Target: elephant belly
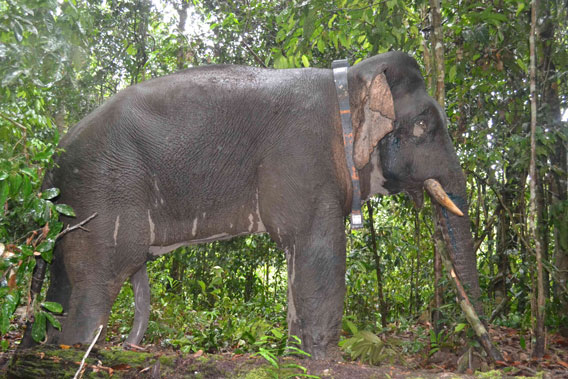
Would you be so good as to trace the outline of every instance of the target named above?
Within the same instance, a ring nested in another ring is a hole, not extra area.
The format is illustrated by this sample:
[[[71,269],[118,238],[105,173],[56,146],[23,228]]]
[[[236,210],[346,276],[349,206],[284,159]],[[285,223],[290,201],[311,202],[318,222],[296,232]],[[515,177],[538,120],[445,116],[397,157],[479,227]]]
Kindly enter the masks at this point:
[[[156,209],[147,209],[149,239],[149,251],[152,256],[159,256],[165,254],[179,247],[222,240],[227,240],[238,236],[266,232],[265,226],[261,218],[258,203],[258,191],[252,196],[241,202],[220,207],[196,212],[189,212],[190,216],[172,223],[171,217]]]

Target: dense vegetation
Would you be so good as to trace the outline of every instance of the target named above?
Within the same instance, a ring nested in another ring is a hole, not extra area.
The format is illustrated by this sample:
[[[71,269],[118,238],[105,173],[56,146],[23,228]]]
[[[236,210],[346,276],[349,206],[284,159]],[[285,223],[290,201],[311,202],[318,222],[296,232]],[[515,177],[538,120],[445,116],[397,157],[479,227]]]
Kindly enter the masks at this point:
[[[568,334],[568,215],[566,154],[568,103],[568,15],[565,2],[542,0],[536,6],[540,22],[536,25],[536,99],[538,103],[536,138],[536,231],[529,229],[529,159],[530,155],[529,42],[531,4],[528,0],[476,1],[446,0],[440,9],[444,53],[441,71],[433,50],[433,23],[430,12],[436,1],[377,1],[349,0],[277,1],[161,0],[61,1],[51,0],[0,0],[0,209],[1,335],[15,328],[16,307],[27,306],[30,279],[37,255],[49,261],[54,241],[63,226],[57,220],[58,213],[73,214],[70,208],[52,203],[58,190],[39,192],[44,171],[50,166],[61,134],[96,107],[123,87],[184,68],[211,63],[232,63],[279,68],[298,67],[330,67],[332,60],[347,57],[352,64],[365,57],[391,50],[406,51],[419,61],[432,92],[443,90],[450,131],[467,178],[485,313],[496,324],[532,331],[537,307],[536,240],[542,249],[547,329]],[[149,264],[153,306],[151,323],[144,341],[170,345],[186,351],[255,350],[259,341],[286,339],[286,267],[284,256],[265,235],[180,249]],[[349,233],[344,326],[347,334],[363,328],[374,332],[430,320],[432,312],[446,328],[437,330],[433,342],[468,330],[444,276],[434,273],[435,256],[429,204],[417,211],[404,195],[371,199],[366,206],[366,229]],[[134,312],[131,287],[126,284],[115,305],[109,339],[127,335]],[[36,304],[37,338],[58,309],[57,304]],[[441,88],[436,79],[441,73],[445,79]],[[436,292],[444,305],[436,308]]]

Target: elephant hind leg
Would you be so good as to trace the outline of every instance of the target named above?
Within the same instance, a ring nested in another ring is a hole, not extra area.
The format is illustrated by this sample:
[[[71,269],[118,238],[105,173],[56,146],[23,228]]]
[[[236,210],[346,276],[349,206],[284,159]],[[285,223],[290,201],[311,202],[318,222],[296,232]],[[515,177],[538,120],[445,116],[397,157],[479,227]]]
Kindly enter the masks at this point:
[[[138,345],[142,339],[147,329],[150,315],[150,291],[149,280],[145,263],[137,272],[130,277],[131,283],[133,287],[135,306],[135,312],[132,330],[125,341],[125,345]]]
[[[57,343],[71,345],[78,343],[86,344],[93,340],[95,332],[102,324],[104,328],[99,341],[104,340],[107,325],[113,304],[124,282],[145,264],[147,247],[142,236],[134,233],[113,234],[113,222],[101,218],[100,220],[94,219],[89,231],[79,231],[66,235],[54,260],[56,264],[52,270],[53,274],[48,299],[60,302],[63,306],[65,314],[62,319],[60,336],[55,333],[48,339],[48,343]]]
[[[77,343],[86,344],[90,343],[95,336],[97,330],[102,325],[103,329],[98,340],[103,341],[106,334],[108,320],[110,315],[111,308],[118,291],[111,292],[104,288],[105,284],[99,282],[97,283],[89,283],[85,285],[78,285],[74,286],[69,300],[70,305],[68,314],[63,323],[62,328],[61,335],[57,343],[61,344],[72,345]]]

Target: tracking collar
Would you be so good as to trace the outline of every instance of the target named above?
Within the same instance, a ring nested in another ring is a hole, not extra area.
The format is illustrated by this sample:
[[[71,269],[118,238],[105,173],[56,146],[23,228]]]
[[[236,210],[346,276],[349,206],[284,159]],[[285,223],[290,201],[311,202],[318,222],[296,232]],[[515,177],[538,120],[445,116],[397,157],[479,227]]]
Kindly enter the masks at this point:
[[[351,211],[351,229],[358,229],[363,227],[363,221],[361,209],[361,195],[359,177],[358,172],[354,164],[353,157],[353,143],[354,139],[349,100],[348,84],[347,75],[349,65],[347,59],[333,61],[332,66],[338,101],[341,121],[342,125],[344,146],[347,166],[351,177],[353,191]]]

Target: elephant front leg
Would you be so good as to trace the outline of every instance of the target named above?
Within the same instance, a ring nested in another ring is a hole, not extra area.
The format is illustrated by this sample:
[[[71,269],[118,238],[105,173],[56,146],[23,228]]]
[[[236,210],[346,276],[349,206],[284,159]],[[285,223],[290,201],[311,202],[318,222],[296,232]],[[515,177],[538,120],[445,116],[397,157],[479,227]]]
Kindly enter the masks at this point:
[[[345,234],[342,215],[340,213],[334,217],[327,215],[315,218],[310,232],[295,237],[293,242],[286,249],[286,253],[288,269],[288,313],[287,318],[289,330],[289,335],[297,335],[302,341],[302,348],[316,359],[322,359],[337,352],[337,345],[341,328],[345,290]]]

